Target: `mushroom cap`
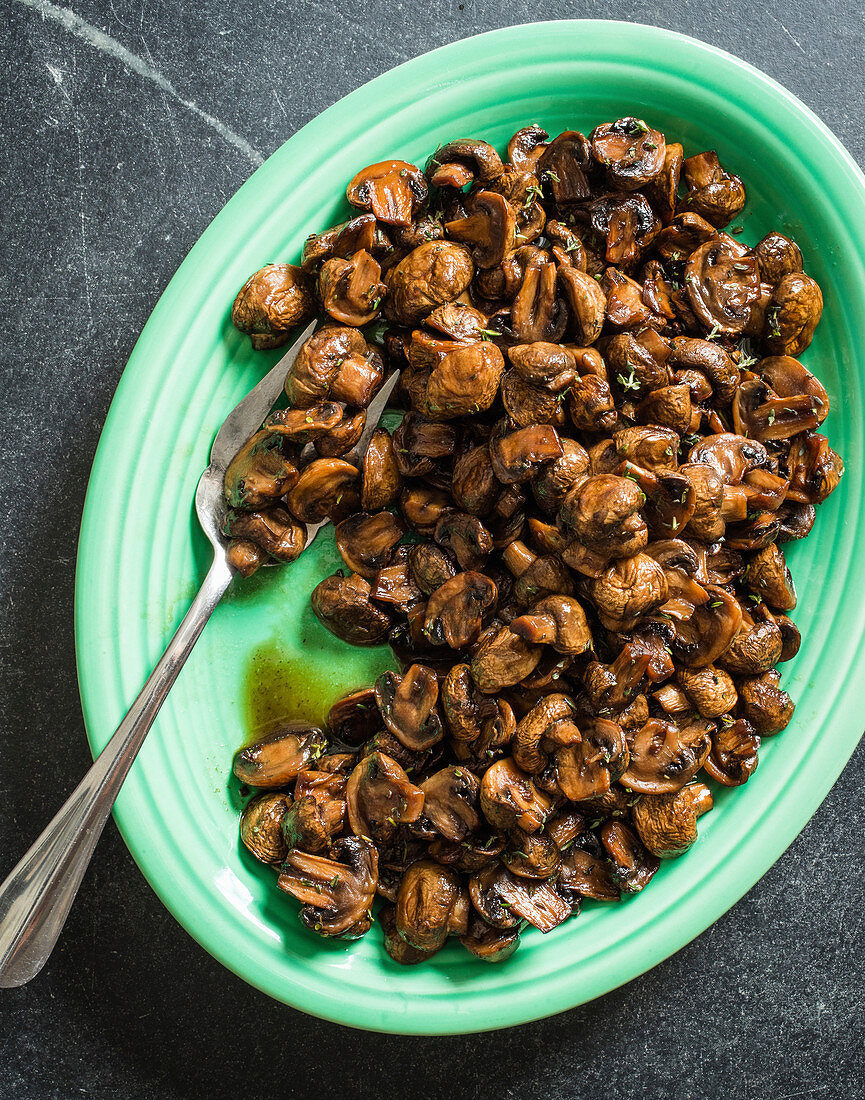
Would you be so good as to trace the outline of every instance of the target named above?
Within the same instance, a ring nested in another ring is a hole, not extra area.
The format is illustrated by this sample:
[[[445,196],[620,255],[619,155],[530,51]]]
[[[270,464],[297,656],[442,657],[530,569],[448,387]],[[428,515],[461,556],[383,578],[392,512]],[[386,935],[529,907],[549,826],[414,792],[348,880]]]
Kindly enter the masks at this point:
[[[273,792],[267,791],[257,795],[248,802],[241,815],[240,824],[240,834],[242,842],[255,858],[264,863],[273,864],[281,863],[288,851],[282,832],[282,823],[291,798],[284,792]]]
[[[345,792],[348,820],[354,835],[368,837],[383,843],[392,839],[399,825],[416,821],[422,812],[424,801],[423,791],[412,784],[403,768],[388,755],[375,750],[360,760],[349,777]]]
[[[369,209],[379,221],[385,224],[399,226],[409,226],[414,213],[427,201],[428,188],[422,172],[415,166],[404,161],[390,160],[365,167],[353,177],[347,188],[346,195],[351,204],[361,209]]]
[[[760,292],[760,279],[755,256],[740,256],[736,246],[726,239],[708,240],[697,248],[688,259],[685,276],[685,283],[693,311],[708,331],[728,336],[736,336],[742,333],[748,322],[751,308],[758,299]]]
[[[291,722],[264,738],[256,741],[237,752],[234,757],[232,772],[240,782],[259,788],[278,788],[286,786],[297,777],[298,773],[321,754],[325,746],[325,739],[321,729],[301,722]]]
[[[237,294],[232,309],[232,322],[240,331],[250,334],[253,347],[257,349],[275,348],[285,343],[293,329],[309,321],[315,313],[315,300],[310,279],[300,268],[287,264],[268,264],[252,275]]]
[[[331,858],[306,853],[296,849],[289,850],[279,877],[279,887],[302,902],[301,921],[307,928],[324,936],[355,938],[364,934],[371,925],[371,908],[378,881],[378,853],[371,841],[354,835],[337,840],[332,847]]]
[[[442,739],[443,729],[437,706],[439,691],[436,675],[431,669],[419,664],[413,664],[402,677],[391,671],[384,672],[376,682],[375,692],[377,704],[385,726],[405,747],[413,751],[424,751]]]
[[[651,853],[661,858],[669,858],[681,855],[693,845],[697,838],[697,817],[712,808],[713,802],[709,789],[703,784],[693,784],[674,793],[643,796],[635,805],[632,812],[635,827],[642,842]]]
[[[322,580],[311,595],[311,604],[314,614],[325,627],[342,640],[354,645],[379,645],[384,641],[391,626],[391,619],[384,611],[370,603],[371,585],[357,573],[347,577],[337,574]]]
[[[385,314],[402,325],[415,325],[444,302],[455,300],[466,290],[474,274],[474,265],[469,251],[457,243],[442,241],[431,241],[420,244],[385,274],[388,296],[385,303]]]

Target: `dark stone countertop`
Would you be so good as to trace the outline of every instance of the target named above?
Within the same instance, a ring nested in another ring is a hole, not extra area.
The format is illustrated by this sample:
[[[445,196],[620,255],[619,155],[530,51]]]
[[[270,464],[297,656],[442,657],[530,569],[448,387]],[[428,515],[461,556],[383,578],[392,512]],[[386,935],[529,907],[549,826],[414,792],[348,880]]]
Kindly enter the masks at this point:
[[[2,370],[0,429],[2,548],[0,559],[0,874],[5,874],[88,765],[73,658],[72,592],[77,532],[89,469],[108,404],[134,342],[165,284],[203,229],[264,156],[330,103],[373,76],[431,47],[490,28],[542,18],[593,16],[656,23],[700,37],[750,60],[802,97],[865,164],[861,117],[865,30],[860,4],[782,0],[758,8],[729,0],[552,0],[548,3],[423,0],[295,0],[291,3],[226,0],[70,0],[73,10],[37,0],[2,0],[3,231],[0,235]],[[39,1100],[82,1096],[144,1098],[256,1095],[379,1097],[408,1092],[427,1097],[654,1098],[854,1098],[865,1094],[865,983],[863,852],[865,749],[862,744],[817,815],[786,854],[745,898],[690,946],[633,983],[573,1012],[507,1032],[443,1039],[403,1039],[348,1031],[273,1003],[219,966],[184,933],[154,897],[109,823],[57,951],[32,985],[0,993],[0,1096]]]

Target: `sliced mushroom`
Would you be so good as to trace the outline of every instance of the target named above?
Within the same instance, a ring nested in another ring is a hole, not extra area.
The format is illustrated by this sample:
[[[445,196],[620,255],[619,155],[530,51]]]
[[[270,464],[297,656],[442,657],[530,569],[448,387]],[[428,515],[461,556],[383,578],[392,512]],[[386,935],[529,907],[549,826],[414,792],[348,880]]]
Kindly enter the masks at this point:
[[[472,171],[472,177],[484,183],[493,181],[500,177],[504,169],[501,159],[495,149],[488,143],[479,139],[468,138],[451,141],[438,148],[427,166],[436,166],[454,163],[464,164]]]
[[[499,929],[491,925],[475,912],[470,918],[467,933],[460,937],[460,943],[475,957],[486,962],[502,962],[510,958],[519,945],[519,931]]]
[[[578,898],[586,897],[599,901],[618,901],[620,897],[620,889],[613,880],[610,862],[596,836],[590,832],[584,832],[577,836],[564,853],[558,881],[559,887],[568,895],[573,895]]]
[[[335,936],[350,939],[363,935],[372,924],[371,908],[378,880],[378,854],[371,841],[352,836],[335,841],[331,851],[332,858],[308,854],[297,849],[289,850],[279,877],[279,887],[301,902],[300,919],[307,928],[323,936]]]
[[[455,511],[451,511],[442,516],[437,523],[434,536],[437,543],[454,555],[461,569],[468,570],[481,570],[493,547],[492,536],[477,516]]]
[[[345,794],[349,824],[355,835],[369,838],[380,843],[386,843],[393,838],[399,825],[416,821],[422,812],[424,799],[422,790],[412,784],[403,768],[389,756],[376,751],[364,757],[353,770],[347,782]]]
[[[675,793],[652,795],[644,795],[633,808],[633,818],[637,833],[645,846],[653,855],[662,858],[673,858],[681,855],[693,845],[697,838],[697,819],[712,808],[713,801],[710,789],[700,782],[683,788]]]
[[[435,645],[448,644],[452,649],[461,650],[472,644],[479,637],[485,616],[494,608],[497,598],[497,589],[495,583],[483,574],[471,570],[454,575],[433,592],[427,603],[423,628],[424,635]]]
[[[515,764],[524,771],[532,775],[540,775],[549,765],[549,754],[558,747],[580,739],[580,732],[574,722],[575,702],[568,696],[558,692],[546,696],[527,712],[517,725],[512,742],[512,751]]]
[[[541,829],[551,810],[552,800],[534,785],[530,776],[520,770],[511,757],[494,762],[484,773],[480,789],[480,806],[485,817],[492,826],[504,831],[517,827],[527,833],[534,833]]]
[[[561,864],[561,853],[552,838],[545,834],[527,834],[516,828],[509,834],[509,845],[502,854],[502,861],[511,873],[518,878],[539,881],[549,880],[555,876]]]
[[[360,506],[365,513],[377,512],[394,504],[398,497],[401,484],[400,472],[397,464],[392,437],[386,429],[379,427],[374,432],[363,460],[361,495]]]
[[[660,224],[647,200],[642,194],[609,194],[595,200],[587,207],[591,228],[606,241],[605,260],[626,271],[632,271],[661,228]]]
[[[819,285],[807,275],[796,271],[782,277],[775,287],[766,314],[764,333],[764,343],[773,355],[797,356],[809,346],[823,310],[823,298]]]
[[[376,682],[376,699],[385,725],[406,748],[416,752],[428,749],[443,738],[443,728],[436,705],[438,698],[438,682],[434,672],[430,669],[414,663],[401,678],[391,671],[383,673]]]
[[[514,209],[504,196],[495,192],[483,190],[475,193],[471,198],[466,217],[445,223],[445,229],[449,237],[472,247],[472,257],[477,267],[485,269],[497,266],[514,247],[516,230],[516,218]]]
[[[306,544],[306,531],[285,508],[279,504],[251,512],[228,511],[224,525],[224,533],[234,538],[252,542],[272,558],[284,562],[296,561]]]
[[[424,806],[422,815],[415,825],[423,834],[433,836],[437,834],[451,841],[460,843],[480,828],[481,820],[478,809],[480,782],[470,770],[451,765],[436,772],[420,785],[424,795]]]
[[[267,864],[280,864],[286,855],[288,848],[282,834],[282,823],[290,802],[289,796],[283,792],[264,792],[251,799],[244,808],[240,821],[240,836],[245,847],[260,861]]]
[[[760,280],[756,259],[751,255],[742,256],[728,239],[707,241],[693,252],[686,267],[685,283],[694,313],[710,332],[728,336],[735,336],[743,332],[748,321],[751,307],[760,296]]]
[[[385,224],[399,226],[409,226],[413,216],[427,200],[428,188],[422,172],[417,167],[404,161],[390,160],[368,166],[356,174],[347,187],[346,196],[352,205],[361,209],[369,209],[379,221]]]
[[[683,161],[683,174],[688,187],[688,193],[681,201],[681,205],[701,216],[713,226],[721,230],[732,221],[743,209],[746,199],[745,189],[741,179],[723,169],[713,149],[688,158]]]
[[[558,282],[570,309],[571,317],[577,339],[584,347],[593,344],[601,334],[607,309],[607,297],[596,279],[586,273],[575,268],[559,266],[558,271]]]
[[[401,489],[399,504],[400,511],[410,528],[421,534],[432,535],[441,516],[452,507],[448,494],[429,485],[414,484]]]
[[[530,612],[513,620],[510,625],[511,631],[532,644],[547,644],[560,653],[575,655],[586,652],[592,645],[592,637],[582,605],[573,597],[561,595],[549,595],[535,603]]]
[[[253,349],[266,349],[278,347],[286,343],[292,330],[311,319],[315,312],[315,300],[310,279],[300,268],[287,264],[268,264],[250,277],[236,296],[232,310],[232,321],[239,330],[250,335]]]
[[[305,342],[286,376],[285,391],[291,405],[294,409],[315,406],[327,398],[359,408],[365,408],[383,381],[384,371],[380,353],[369,345],[361,333],[354,327],[327,323],[319,329]]]
[[[725,786],[738,786],[746,783],[757,767],[760,737],[746,719],[724,722],[712,736],[712,748],[703,765],[709,776]]]
[[[681,144],[667,142],[662,170],[645,186],[645,192],[664,224],[668,225],[673,219],[678,199],[678,192],[683,162],[683,148]]]
[[[707,599],[694,607],[693,612],[686,618],[675,623],[674,654],[682,665],[692,669],[703,668],[712,664],[725,652],[737,633],[742,621],[742,611],[738,601],[723,588],[713,585],[705,585]]]
[[[361,512],[355,513],[337,525],[334,533],[337,548],[349,570],[371,580],[387,564],[393,550],[405,532],[405,528],[399,518],[385,511],[371,515]]]
[[[611,877],[621,891],[628,894],[638,892],[645,887],[659,868],[659,860],[655,855],[648,851],[637,834],[621,821],[608,820],[601,828],[600,839],[611,865]]]
[[[559,513],[559,523],[577,539],[579,544],[592,552],[601,563],[615,557],[630,557],[643,549],[649,540],[647,528],[640,512],[646,498],[635,482],[630,479],[608,474],[599,474],[572,488],[567,494]],[[580,565],[577,561],[566,557],[567,563],[579,569]]]
[[[583,134],[577,131],[566,131],[561,133],[547,145],[535,166],[537,176],[549,189],[556,204],[568,204],[580,202],[589,197],[590,191],[586,173],[591,169],[591,148]]]
[[[610,185],[623,190],[635,190],[645,185],[658,176],[664,166],[666,147],[664,135],[660,131],[652,129],[641,119],[626,117],[611,123],[605,123],[595,128],[591,135],[591,144],[594,157],[605,168]]]
[[[388,293],[385,303],[385,314],[402,325],[415,325],[444,302],[456,300],[467,289],[474,273],[474,266],[469,251],[459,244],[443,241],[429,241],[421,244],[386,272],[385,277]]]
[[[339,638],[354,645],[368,646],[379,645],[385,641],[391,625],[391,619],[385,612],[370,603],[371,586],[364,578],[356,574],[347,577],[337,574],[323,580],[313,591],[311,598],[312,610],[323,625]]]
[[[618,781],[626,788],[640,794],[658,794],[674,792],[680,789],[695,776],[707,757],[711,747],[710,734],[715,726],[704,720],[694,721],[682,728],[668,720],[650,718],[641,729],[627,738],[630,756],[628,768]]]
[[[277,788],[287,786],[305,767],[322,753],[326,745],[325,739],[321,729],[297,722],[288,724],[274,733],[249,745],[235,754],[232,771],[239,781],[258,788]]]
[[[380,716],[378,711],[373,688],[364,688],[347,695],[332,705],[327,718],[327,728],[336,740],[353,748],[360,745],[380,729]]]
[[[518,483],[530,479],[541,466],[562,456],[563,452],[558,433],[551,425],[536,425],[493,438],[489,446],[490,459],[495,476],[504,484]]]
[[[318,294],[325,311],[337,322],[357,327],[371,322],[376,316],[387,289],[381,281],[381,267],[371,255],[362,249],[346,259],[334,258],[325,261],[318,276]]]
[[[521,919],[527,921],[544,933],[550,931],[572,914],[571,906],[547,883],[539,883],[531,887],[499,865],[472,877],[469,887],[472,904],[484,919],[496,927],[508,929],[518,927]]]
[[[504,688],[520,682],[536,668],[542,656],[542,647],[525,642],[512,633],[508,627],[502,627],[499,631],[486,640],[474,654],[470,666],[472,679],[480,691],[486,694],[496,693]]]
[[[414,580],[424,595],[429,596],[444,583],[456,575],[457,570],[449,554],[439,547],[428,543],[420,543],[411,547],[409,553],[409,566]]]

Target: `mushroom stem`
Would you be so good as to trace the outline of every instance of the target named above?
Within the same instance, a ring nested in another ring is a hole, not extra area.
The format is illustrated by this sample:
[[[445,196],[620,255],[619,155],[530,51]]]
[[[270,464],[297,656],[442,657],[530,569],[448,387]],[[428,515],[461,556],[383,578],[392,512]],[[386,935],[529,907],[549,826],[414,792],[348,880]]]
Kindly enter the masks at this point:
[[[521,576],[536,559],[536,555],[520,540],[513,540],[502,552],[502,557],[505,565],[515,577]]]

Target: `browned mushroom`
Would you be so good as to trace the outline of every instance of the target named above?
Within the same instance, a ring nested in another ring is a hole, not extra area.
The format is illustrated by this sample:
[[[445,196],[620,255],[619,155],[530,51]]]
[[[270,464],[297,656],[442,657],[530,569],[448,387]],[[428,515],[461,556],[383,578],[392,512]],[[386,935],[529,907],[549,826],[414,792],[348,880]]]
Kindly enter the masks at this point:
[[[767,349],[774,355],[797,356],[809,346],[823,310],[823,298],[819,285],[807,275],[796,271],[782,277],[775,287],[766,313],[763,337]]]
[[[678,679],[688,698],[704,718],[717,718],[733,710],[738,698],[734,683],[730,675],[722,669],[709,665],[695,669],[682,668],[678,673]]]
[[[427,952],[435,951],[442,946],[449,933],[461,935],[467,932],[469,910],[467,897],[462,894],[459,877],[455,872],[432,860],[421,860],[408,868],[402,878],[397,895],[395,919],[396,929],[400,937],[413,948]]]
[[[315,300],[309,278],[300,268],[287,264],[268,264],[250,277],[238,293],[232,308],[232,321],[239,330],[250,335],[253,349],[266,349],[278,347],[286,343],[292,330],[311,319],[315,312]]]
[[[347,577],[337,574],[323,580],[314,590],[311,596],[312,609],[319,621],[336,636],[354,645],[376,646],[384,642],[391,626],[391,619],[385,612],[370,603],[371,586],[364,578],[356,574]]]
[[[332,705],[327,718],[327,728],[336,740],[352,747],[358,746],[374,734],[380,727],[380,717],[377,707],[373,688],[364,688],[347,695]]]
[[[623,728],[616,722],[602,718],[590,719],[580,718],[581,739],[556,750],[555,772],[558,789],[571,801],[582,801],[594,798],[607,792],[628,766],[629,752]]]
[[[391,671],[383,673],[376,682],[376,699],[384,724],[405,747],[417,753],[429,748],[443,738],[443,728],[436,704],[439,692],[437,679],[433,670],[418,664],[413,664],[402,677]]]
[[[640,193],[606,195],[594,200],[587,208],[591,228],[606,241],[605,260],[626,271],[632,271],[661,228],[660,224],[647,200]]]
[[[294,561],[304,549],[306,542],[306,531],[281,504],[251,512],[228,511],[224,525],[224,533],[234,538],[252,542],[272,558],[284,562]]]
[[[641,729],[628,737],[629,765],[619,781],[626,788],[640,794],[662,794],[679,790],[695,776],[707,757],[711,747],[710,734],[715,727],[705,720],[694,721],[683,727],[662,719],[650,718]]]
[[[633,810],[633,818],[637,833],[645,846],[654,855],[661,858],[673,858],[681,855],[693,845],[697,838],[697,819],[713,807],[713,799],[708,787],[701,783],[685,786],[675,793],[646,795],[637,802]]]
[[[664,602],[668,595],[668,586],[664,571],[654,559],[643,553],[638,553],[631,557],[619,559],[605,569],[598,578],[587,580],[588,590],[597,609],[602,624],[609,630],[631,630],[640,617]]]
[[[461,245],[444,241],[429,241],[421,244],[385,273],[385,283],[389,291],[385,303],[385,314],[402,325],[414,325],[428,315],[441,303],[457,299],[467,288],[474,273],[474,266],[469,251]]]
[[[467,933],[460,937],[460,943],[475,957],[486,962],[502,962],[510,958],[519,945],[519,932],[515,930],[505,930],[494,927],[475,912],[470,918]]]
[[[243,843],[256,859],[266,864],[280,864],[287,854],[288,847],[282,833],[282,823],[290,802],[289,796],[283,792],[266,791],[256,796],[247,803],[241,815],[240,826],[240,835]]]
[[[542,655],[541,647],[526,642],[511,632],[509,628],[504,627],[484,641],[474,654],[470,666],[472,679],[481,692],[488,694],[497,693],[503,688],[518,683],[532,672],[537,667]]]
[[[265,507],[290,490],[299,477],[288,442],[282,435],[264,429],[256,433],[243,445],[226,470],[224,488],[226,499],[231,507],[249,509]]]
[[[549,595],[535,603],[530,612],[514,619],[509,626],[512,632],[534,644],[548,644],[558,652],[573,655],[585,652],[592,647],[592,637],[582,605],[574,597],[562,595]]]
[[[371,580],[388,562],[392,551],[405,532],[405,528],[399,518],[388,512],[383,511],[372,515],[361,512],[355,513],[337,525],[334,534],[337,548],[349,570]]]
[[[251,786],[262,788],[275,788],[284,787],[297,777],[298,773],[321,754],[325,746],[325,740],[321,729],[301,723],[290,723],[277,731],[235,753],[233,771],[238,780]]]
[[[773,608],[780,610],[791,610],[796,607],[797,600],[796,589],[782,550],[773,543],[751,555],[745,575],[748,587]]]
[[[603,327],[607,306],[607,297],[596,279],[576,268],[560,266],[558,270],[558,281],[570,309],[572,322],[577,339],[583,345],[591,345],[600,335]]]
[[[570,566],[598,577],[604,563],[612,558],[625,558],[637,554],[648,544],[648,531],[640,512],[646,497],[633,480],[609,474],[598,474],[568,491],[559,513],[559,523],[578,540],[575,547],[579,554],[566,553],[565,559]],[[593,556],[593,562],[586,563],[586,550]]]
[[[436,542],[445,549],[450,550],[462,570],[481,570],[493,547],[493,541],[489,532],[477,516],[452,510],[441,517],[436,526],[434,536]]]
[[[492,191],[479,191],[472,195],[468,204],[468,213],[466,217],[445,223],[445,230],[452,239],[471,246],[473,259],[478,268],[491,268],[501,263],[504,258],[514,247],[516,230],[516,217],[514,209],[504,196]]]
[[[715,151],[708,151],[685,159],[683,163],[683,174],[689,191],[681,201],[682,207],[703,217],[714,227],[721,229],[730,223],[743,209],[746,199],[745,189],[741,179],[723,169]]]
[[[399,825],[416,821],[422,812],[424,799],[423,792],[411,783],[403,768],[389,756],[376,751],[364,757],[353,770],[347,782],[345,794],[349,824],[355,835],[367,837],[385,843],[394,836]]]
[[[639,836],[622,821],[607,820],[601,828],[600,839],[610,861],[612,879],[623,893],[634,893],[644,889],[659,867],[659,860],[655,855],[646,849]]]
[[[349,203],[361,209],[369,209],[379,221],[385,224],[399,226],[408,226],[417,210],[427,201],[428,189],[422,172],[415,166],[404,161],[390,160],[371,165],[358,172],[348,185],[346,193]]]
[[[301,259],[301,266],[306,273],[316,273],[325,261],[333,257],[347,258],[359,250],[364,250],[377,257],[382,257],[392,250],[391,244],[372,212],[359,215],[340,225],[334,226],[323,233],[310,235],[304,243]]]
[[[708,241],[693,252],[688,261],[685,274],[685,283],[693,311],[709,333],[730,336],[741,334],[748,322],[751,306],[758,300],[760,292],[760,280],[756,259],[751,255],[741,256],[735,246],[726,239]]]
[[[460,843],[480,828],[481,820],[478,810],[480,785],[478,779],[470,770],[452,765],[437,771],[420,785],[424,795],[423,812],[414,827],[424,835],[431,829],[431,835],[439,835],[451,841]]]
[[[457,574],[443,583],[431,594],[426,606],[423,630],[425,635],[433,644],[440,645],[445,644],[459,651],[472,644],[479,637],[484,618],[494,607],[497,599],[497,587],[491,579],[478,572],[467,571]]]
[[[741,712],[759,735],[766,735],[776,733],[786,728],[792,718],[795,706],[789,694],[779,687],[780,673],[775,669],[771,669],[758,676],[744,678],[738,683]]]
[[[617,901],[620,897],[620,889],[613,880],[610,863],[596,836],[591,832],[586,831],[578,835],[564,853],[558,881],[559,888],[564,892],[566,897],[572,896],[578,900],[584,897],[599,901]]]
[[[558,434],[552,426],[540,424],[495,437],[489,445],[490,462],[497,478],[504,484],[518,483],[530,479],[539,467],[562,456],[563,452]]]
[[[544,933],[548,932],[568,918],[572,911],[571,906],[547,883],[538,883],[531,887],[503,867],[499,866],[481,872],[470,879],[469,890],[473,906],[484,919],[495,927],[507,929],[518,928],[521,919],[527,921]]]
[[[792,273],[802,272],[803,268],[802,254],[795,241],[775,231],[769,233],[755,246],[754,251],[757,257],[762,277],[768,283],[774,286],[785,276]]]
[[[625,190],[636,190],[653,180],[664,168],[666,145],[664,135],[637,118],[627,117],[611,123],[605,123],[595,128],[591,135],[592,152],[595,158],[605,168],[610,185]]]
[[[413,407],[424,415],[435,420],[446,420],[483,411],[491,406],[497,394],[504,365],[502,354],[493,342],[483,340],[471,343],[443,340],[416,330],[409,348],[409,363],[424,373],[424,383],[412,397]]]
[[[305,342],[286,376],[285,391],[291,406],[295,408],[306,408],[316,405],[326,398],[343,402],[359,408],[366,408],[384,378],[381,356],[378,351],[371,347],[356,328],[328,323],[319,329]]]
[[[245,578],[255,573],[268,559],[268,554],[254,542],[247,539],[231,539],[227,548],[226,555],[229,566]]]
[[[530,777],[518,768],[512,759],[506,758],[493,763],[484,774],[480,789],[480,805],[485,817],[494,827],[504,830],[519,828],[528,833],[538,832],[551,812],[552,801],[546,794],[536,788]]]
[[[323,936],[336,936],[351,939],[363,935],[372,924],[371,908],[378,880],[378,854],[371,841],[354,835],[335,841],[331,852],[332,858],[308,854],[296,849],[289,850],[279,876],[279,887],[289,893],[302,903],[300,919],[307,928]]]
[[[287,504],[292,514],[304,523],[315,523],[327,518],[335,518],[352,512],[360,503],[358,489],[359,473],[356,467],[341,458],[318,458],[309,463],[304,469],[287,496]]]

